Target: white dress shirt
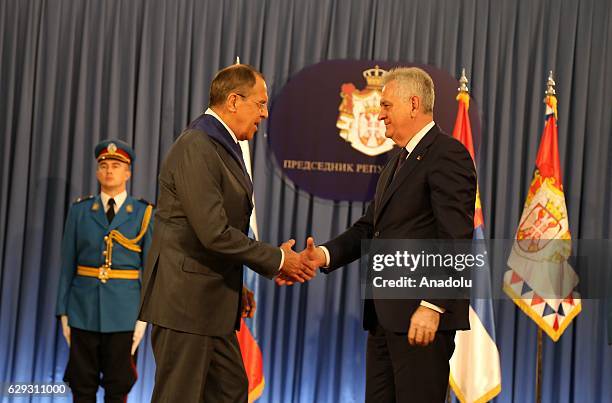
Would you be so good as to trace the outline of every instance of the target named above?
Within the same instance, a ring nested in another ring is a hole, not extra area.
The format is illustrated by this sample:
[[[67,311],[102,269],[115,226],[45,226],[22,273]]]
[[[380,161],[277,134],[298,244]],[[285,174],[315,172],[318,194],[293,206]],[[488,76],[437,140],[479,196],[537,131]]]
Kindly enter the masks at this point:
[[[435,126],[435,122],[431,121],[412,137],[405,147],[409,155],[414,150],[419,143],[431,129]]]
[[[103,204],[105,214],[107,212],[109,207],[108,205],[108,201],[112,198],[113,198],[115,203],[114,206],[114,211],[116,215],[127,198],[127,191],[124,190],[124,191],[120,193],[113,197],[103,192],[100,193],[101,200]]]

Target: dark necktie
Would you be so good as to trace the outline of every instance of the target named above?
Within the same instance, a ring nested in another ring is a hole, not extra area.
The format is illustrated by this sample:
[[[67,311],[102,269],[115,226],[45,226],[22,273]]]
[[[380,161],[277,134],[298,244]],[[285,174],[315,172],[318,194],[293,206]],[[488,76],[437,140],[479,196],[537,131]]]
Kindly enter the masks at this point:
[[[406,148],[402,148],[400,152],[399,158],[393,175],[394,180],[406,160],[408,155],[408,150],[407,152]]]
[[[108,209],[106,213],[107,219],[109,224],[112,223],[113,219],[115,216],[115,212],[114,208],[115,202],[113,198],[110,198],[108,201]]]

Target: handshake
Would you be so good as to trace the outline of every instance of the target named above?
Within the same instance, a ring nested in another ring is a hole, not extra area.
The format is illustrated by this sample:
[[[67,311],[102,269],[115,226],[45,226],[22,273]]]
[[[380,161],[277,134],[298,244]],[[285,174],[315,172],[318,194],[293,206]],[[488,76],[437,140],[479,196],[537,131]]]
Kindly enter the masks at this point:
[[[315,246],[313,237],[308,237],[307,242],[307,247],[299,253],[295,252],[292,248],[295,244],[295,240],[291,239],[282,244],[281,248],[284,252],[284,261],[279,274],[275,279],[278,286],[287,285],[292,285],[297,282],[302,283],[311,279],[316,275],[317,269],[326,264],[326,256],[322,249]]]

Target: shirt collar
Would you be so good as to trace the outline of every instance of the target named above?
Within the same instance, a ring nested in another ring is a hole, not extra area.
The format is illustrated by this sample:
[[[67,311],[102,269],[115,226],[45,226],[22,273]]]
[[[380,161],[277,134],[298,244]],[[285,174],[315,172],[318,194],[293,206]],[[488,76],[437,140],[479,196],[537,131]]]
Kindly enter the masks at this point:
[[[113,197],[113,198],[115,202],[115,212],[118,212],[122,205],[125,201],[127,197],[127,191],[124,190],[124,191],[117,195]],[[104,207],[104,211],[107,211],[108,207],[108,202],[111,197],[111,196],[101,191],[100,196]]]
[[[222,123],[222,124],[227,130],[230,134],[235,143],[238,144],[238,142],[237,138],[231,128],[221,119],[219,115],[214,112],[211,108],[209,108],[203,113],[209,115],[210,115],[214,117]]]
[[[431,129],[435,126],[435,122],[431,121],[412,137],[412,138],[408,143],[405,148],[408,152],[409,154],[412,153],[418,144]]]

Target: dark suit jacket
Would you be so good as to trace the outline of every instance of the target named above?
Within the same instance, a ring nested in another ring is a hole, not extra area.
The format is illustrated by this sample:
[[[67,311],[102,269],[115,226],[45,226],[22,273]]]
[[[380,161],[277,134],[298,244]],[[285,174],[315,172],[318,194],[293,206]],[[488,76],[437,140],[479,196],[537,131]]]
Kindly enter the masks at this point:
[[[185,130],[172,146],[163,163],[159,178],[160,192],[156,211],[153,238],[144,273],[140,316],[142,320],[167,328],[190,333],[212,336],[228,335],[239,326],[243,265],[247,265],[256,272],[270,278],[277,274],[281,259],[281,249],[249,238],[246,234],[252,209],[252,186],[245,172],[244,166],[228,144],[235,145],[228,132],[217,119],[209,115],[202,115]]]
[[[341,235],[325,244],[330,253],[330,265],[327,271],[332,271],[353,261],[361,256],[361,240],[374,238],[391,239],[472,239],[476,189],[476,175],[473,162],[468,152],[460,142],[441,132],[435,125],[422,139],[407,159],[394,180],[390,183],[399,155],[392,158],[381,173],[377,186],[375,198],[368,208],[365,215]],[[364,310],[364,329],[371,329],[378,323],[387,330],[397,332],[407,332],[412,314],[420,304],[420,300],[378,300],[366,300]],[[441,315],[439,330],[469,329],[468,310],[469,300],[427,300],[432,303],[445,309],[445,313]]]

